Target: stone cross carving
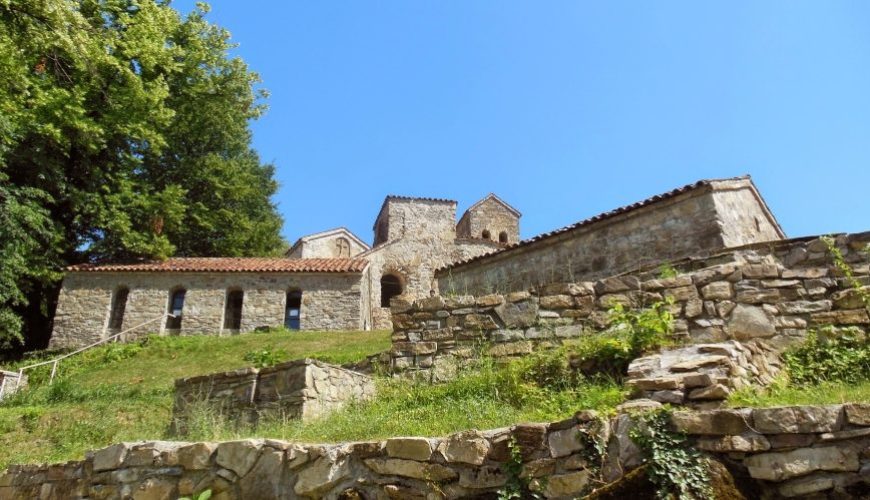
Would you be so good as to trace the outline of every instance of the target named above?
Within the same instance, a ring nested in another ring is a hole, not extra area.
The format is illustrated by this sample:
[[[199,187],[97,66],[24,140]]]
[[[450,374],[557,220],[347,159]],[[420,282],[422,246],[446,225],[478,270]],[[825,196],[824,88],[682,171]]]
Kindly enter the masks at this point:
[[[337,253],[337,257],[341,258],[345,258],[350,257],[350,248],[349,241],[345,238],[338,238],[336,241]]]

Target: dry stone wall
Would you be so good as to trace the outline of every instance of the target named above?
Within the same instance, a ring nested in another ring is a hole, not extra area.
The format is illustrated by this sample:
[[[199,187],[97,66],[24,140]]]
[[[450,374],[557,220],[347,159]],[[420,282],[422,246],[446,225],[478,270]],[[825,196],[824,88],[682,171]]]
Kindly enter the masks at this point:
[[[0,400],[26,387],[28,382],[26,375],[15,372],[0,370]]]
[[[221,415],[232,421],[242,424],[256,424],[261,418],[312,419],[338,408],[350,401],[367,399],[373,396],[375,390],[373,380],[366,375],[310,359],[301,359],[261,369],[251,368],[180,379],[175,381],[175,400],[173,412],[173,424],[177,430],[184,431],[192,412],[207,411]]]
[[[610,421],[584,410],[569,419],[551,423],[528,423],[487,431],[465,431],[441,438],[399,437],[379,441],[321,445],[307,445],[264,439],[216,443],[152,442],[121,443],[87,454],[83,461],[54,465],[12,466],[0,478],[0,500],[43,498],[172,499],[210,489],[216,499],[435,499],[490,498],[507,483],[511,442],[519,449],[519,475],[542,497],[552,499],[576,498],[643,465],[646,456],[630,437],[630,430],[640,424],[632,412],[642,410],[640,406],[628,407]],[[807,498],[866,498],[870,483],[870,404],[837,405],[679,412],[672,415],[673,426],[689,435],[689,443],[727,466],[748,498],[802,497]],[[604,444],[605,456],[598,455],[595,442]]]
[[[476,295],[522,291],[548,283],[599,279],[663,261],[716,252],[728,247],[782,239],[783,235],[749,179],[734,179],[721,181],[710,181],[702,186],[684,190],[666,199],[650,200],[647,204],[613,215],[609,215],[552,235],[543,235],[523,244],[471,262],[452,265],[437,271],[436,276],[441,294]]]
[[[261,327],[276,327],[284,324],[286,297],[288,289],[302,290],[301,328],[308,330],[358,330],[363,328],[361,274],[267,273],[118,273],[70,272],[65,277],[58,302],[50,348],[78,347],[100,340],[109,335],[108,326],[113,293],[121,287],[130,288],[121,330],[127,329],[162,316],[168,312],[170,296],[173,290],[183,287],[186,291],[180,335],[228,333],[223,329],[227,290],[242,290],[244,294],[240,332],[249,332]],[[157,321],[136,332],[140,334],[165,331],[165,322]]]
[[[733,391],[752,386],[763,387],[772,383],[781,369],[781,361],[775,349],[764,341],[752,340],[745,343],[734,341],[712,344],[701,344],[663,349],[658,353],[636,359],[630,363],[626,378],[627,386],[632,389],[634,398],[646,398],[658,402],[704,409],[717,408],[723,405]]]
[[[394,372],[437,369],[436,360],[468,358],[483,351],[494,356],[526,355],[536,347],[557,345],[566,339],[580,336],[607,328],[609,308],[616,302],[636,309],[661,300],[671,300],[677,337],[691,343],[705,343],[762,339],[779,348],[804,338],[810,329],[830,324],[837,328],[851,327],[865,333],[870,325],[870,319],[858,293],[835,265],[823,241],[818,238],[804,238],[741,247],[702,259],[689,259],[673,262],[679,273],[676,277],[659,279],[656,270],[647,270],[589,282],[548,284],[526,291],[478,296],[452,295],[431,297],[411,302],[394,299],[392,310],[394,330],[390,365]],[[836,244],[854,271],[855,279],[866,287],[870,286],[870,258],[865,250],[870,242],[870,233],[837,236]]]

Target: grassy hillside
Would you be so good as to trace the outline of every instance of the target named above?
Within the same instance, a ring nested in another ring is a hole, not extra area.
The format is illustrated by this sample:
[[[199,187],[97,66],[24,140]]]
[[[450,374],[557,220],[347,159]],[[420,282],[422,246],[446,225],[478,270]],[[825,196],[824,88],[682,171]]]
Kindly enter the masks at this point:
[[[283,360],[311,357],[334,363],[346,363],[389,348],[389,332],[295,332],[280,331],[228,337],[150,337],[138,343],[106,345],[62,362],[59,369],[59,378],[51,385],[44,384],[49,368],[43,367],[30,374],[35,387],[0,404],[0,468],[12,463],[51,462],[81,458],[86,450],[125,440],[163,439],[169,437],[167,430],[171,414],[173,382],[176,378],[245,367],[253,364],[243,358],[250,352],[263,352]],[[24,362],[3,367],[14,370]]]

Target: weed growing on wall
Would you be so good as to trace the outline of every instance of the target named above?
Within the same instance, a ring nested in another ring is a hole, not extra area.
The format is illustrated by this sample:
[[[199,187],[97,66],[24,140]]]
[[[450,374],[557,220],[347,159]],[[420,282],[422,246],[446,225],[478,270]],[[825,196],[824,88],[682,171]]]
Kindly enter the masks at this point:
[[[647,475],[651,482],[656,485],[657,497],[664,500],[699,500],[713,497],[713,492],[710,486],[709,469],[707,461],[693,448],[687,447],[686,436],[671,429],[670,411],[665,409],[636,414],[633,416],[638,424],[630,432],[630,437],[645,453],[648,466]]]
[[[498,500],[526,499],[539,499],[544,497],[530,490],[531,478],[525,478],[521,476],[523,465],[521,448],[514,438],[512,437],[508,443],[509,455],[509,460],[502,465],[502,469],[505,474],[506,480],[505,484],[498,492]],[[538,482],[539,489],[541,485],[540,479]]]
[[[870,379],[870,344],[861,330],[856,328],[844,328],[838,329],[828,326],[815,331],[811,331],[803,344],[787,351],[782,356],[793,385],[803,386],[829,382],[859,383]]]
[[[679,275],[679,271],[670,264],[668,263],[662,263],[657,269],[657,274],[659,279],[665,279],[674,278]]]
[[[866,309],[870,310],[870,289],[864,287],[861,282],[855,277],[853,269],[846,261],[840,249],[833,238],[829,236],[825,236],[820,238],[827,248],[836,268],[842,273],[849,285],[861,299]],[[866,252],[870,251],[870,245],[863,250]]]
[[[288,356],[287,352],[281,349],[276,349],[272,346],[268,346],[263,348],[247,352],[242,359],[249,362],[256,368],[263,368],[275,365],[283,361],[287,360]]]
[[[621,304],[615,304],[609,311],[610,327],[603,332],[582,337],[569,343],[569,349],[580,371],[587,376],[604,376],[619,380],[624,376],[631,361],[645,354],[671,342],[674,319],[668,308],[673,303],[672,299],[655,303],[648,308],[637,310],[627,309]]]

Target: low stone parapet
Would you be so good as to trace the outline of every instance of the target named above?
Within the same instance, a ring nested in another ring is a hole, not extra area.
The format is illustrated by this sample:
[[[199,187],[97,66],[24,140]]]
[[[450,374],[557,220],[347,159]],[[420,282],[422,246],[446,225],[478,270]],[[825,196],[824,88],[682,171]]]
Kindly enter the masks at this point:
[[[253,439],[218,443],[152,442],[121,443],[87,454],[83,461],[54,465],[14,466],[0,476],[0,499],[61,498],[141,498],[170,499],[210,489],[216,498],[232,499],[325,498],[337,499],[424,498],[456,499],[492,495],[511,481],[521,481],[544,498],[560,499],[575,498],[622,477],[650,460],[629,435],[639,422],[632,411],[659,404],[632,404],[629,411],[605,421],[587,410],[561,422],[521,424],[487,431],[466,431],[439,438],[398,437],[385,440],[327,445],[305,445],[265,439]],[[672,416],[673,427],[689,435],[687,443],[728,467],[744,488],[764,498],[805,497],[821,494],[837,494],[836,498],[862,498],[870,486],[870,404],[834,405],[676,412]]]
[[[203,411],[219,415],[230,421],[242,424],[255,424],[264,417],[272,417],[296,419],[311,419],[338,408],[349,401],[366,399],[372,396],[375,390],[373,381],[369,376],[340,367],[310,359],[300,359],[260,369],[252,368],[179,379],[175,383],[175,402],[173,412],[174,427],[183,432],[189,419],[195,417],[192,412]]]
[[[13,394],[26,387],[28,382],[27,376],[18,372],[0,370],[0,400]]]

